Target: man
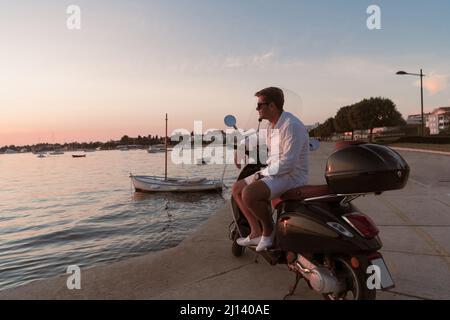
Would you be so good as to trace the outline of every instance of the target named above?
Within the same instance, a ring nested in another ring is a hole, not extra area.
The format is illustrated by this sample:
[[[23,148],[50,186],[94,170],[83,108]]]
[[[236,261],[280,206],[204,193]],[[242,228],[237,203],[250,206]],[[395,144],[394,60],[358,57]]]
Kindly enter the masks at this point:
[[[270,122],[267,139],[269,151],[267,164],[268,166],[256,174],[234,183],[232,192],[233,197],[250,224],[251,231],[248,237],[238,239],[237,243],[242,246],[255,245],[257,253],[273,246],[275,231],[268,204],[270,200],[278,197],[290,189],[306,185],[308,178],[308,168],[309,136],[307,130],[301,121],[293,115],[283,110],[284,104],[284,95],[281,89],[273,87],[268,87],[254,94],[258,98],[257,107],[260,119],[265,119]],[[278,149],[273,146],[278,141]]]

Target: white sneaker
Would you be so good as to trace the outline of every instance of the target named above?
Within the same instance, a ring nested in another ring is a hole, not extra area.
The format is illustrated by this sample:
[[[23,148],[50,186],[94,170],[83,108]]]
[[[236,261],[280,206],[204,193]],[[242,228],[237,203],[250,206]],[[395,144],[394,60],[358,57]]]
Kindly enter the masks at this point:
[[[257,237],[252,239],[251,240],[249,236],[245,238],[239,238],[236,240],[237,244],[244,247],[251,246],[257,246],[260,242],[262,237]]]
[[[275,233],[275,228],[274,230],[270,236],[266,237],[267,236],[262,236],[260,241],[256,248],[256,252],[260,252],[266,250],[271,247],[273,246],[274,239]]]

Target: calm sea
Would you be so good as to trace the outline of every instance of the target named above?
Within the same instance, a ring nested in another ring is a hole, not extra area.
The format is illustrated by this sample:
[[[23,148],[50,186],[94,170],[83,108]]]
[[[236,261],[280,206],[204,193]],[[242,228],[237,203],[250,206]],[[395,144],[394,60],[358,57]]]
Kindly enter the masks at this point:
[[[227,187],[222,193],[196,194],[142,194],[133,192],[128,174],[164,175],[164,153],[150,154],[143,150],[128,151],[99,151],[86,154],[86,158],[73,158],[71,153],[40,158],[32,154],[22,154],[0,155],[0,290],[17,286],[33,281],[65,273],[68,266],[73,264],[86,268],[137,256],[175,246],[191,233],[212,214],[222,207],[230,196],[231,186],[238,172],[233,165],[226,166],[224,183]],[[169,154],[169,176],[221,178],[224,166],[216,165],[175,165],[171,163]]]

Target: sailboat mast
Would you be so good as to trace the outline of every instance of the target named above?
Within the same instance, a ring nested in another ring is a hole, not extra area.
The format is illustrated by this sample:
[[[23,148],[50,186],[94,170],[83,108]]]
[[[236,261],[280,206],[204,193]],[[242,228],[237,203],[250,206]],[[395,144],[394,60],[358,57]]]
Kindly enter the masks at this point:
[[[165,136],[165,180],[167,180],[167,147],[168,143],[167,136],[167,131],[168,117],[166,112],[166,117],[165,121],[166,119]]]

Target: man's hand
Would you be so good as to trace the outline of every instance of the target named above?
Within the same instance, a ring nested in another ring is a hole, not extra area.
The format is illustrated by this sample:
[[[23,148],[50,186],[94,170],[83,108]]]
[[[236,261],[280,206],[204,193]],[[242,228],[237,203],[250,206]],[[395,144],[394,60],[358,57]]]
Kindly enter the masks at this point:
[[[258,172],[254,174],[253,178],[253,182],[255,182],[261,179],[262,177],[260,172]]]
[[[234,162],[236,166],[239,170],[241,169],[241,165],[238,161],[237,156],[237,152],[235,149],[234,154]]]

